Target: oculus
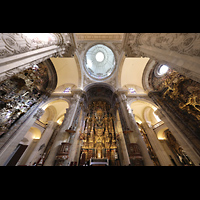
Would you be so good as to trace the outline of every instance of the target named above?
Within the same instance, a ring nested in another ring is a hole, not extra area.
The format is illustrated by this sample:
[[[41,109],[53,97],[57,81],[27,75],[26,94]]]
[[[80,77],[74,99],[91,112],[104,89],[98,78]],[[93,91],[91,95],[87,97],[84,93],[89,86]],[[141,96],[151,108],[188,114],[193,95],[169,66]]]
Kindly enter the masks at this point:
[[[161,76],[168,72],[169,68],[167,65],[163,65],[159,66],[159,67],[157,72],[159,76]]]
[[[116,62],[115,63],[115,58],[114,54],[112,50],[106,46],[102,44],[97,44],[88,49],[87,53],[86,51],[85,62],[85,67],[88,74],[92,77],[98,79],[103,79],[109,77],[112,73],[114,71]]]

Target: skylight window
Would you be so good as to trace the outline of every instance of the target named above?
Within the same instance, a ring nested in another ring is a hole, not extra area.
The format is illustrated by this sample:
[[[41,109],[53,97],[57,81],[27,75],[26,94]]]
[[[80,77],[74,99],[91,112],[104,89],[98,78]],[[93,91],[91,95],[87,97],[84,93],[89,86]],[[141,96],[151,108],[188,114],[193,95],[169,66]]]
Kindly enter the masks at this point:
[[[103,53],[99,51],[96,55],[95,57],[98,62],[102,62],[104,59],[104,54]]]
[[[102,44],[97,44],[88,49],[87,53],[86,51],[85,62],[85,68],[89,75],[94,78],[98,79],[102,79],[110,76],[114,70],[115,68],[115,58],[114,54],[112,50],[106,46]]]

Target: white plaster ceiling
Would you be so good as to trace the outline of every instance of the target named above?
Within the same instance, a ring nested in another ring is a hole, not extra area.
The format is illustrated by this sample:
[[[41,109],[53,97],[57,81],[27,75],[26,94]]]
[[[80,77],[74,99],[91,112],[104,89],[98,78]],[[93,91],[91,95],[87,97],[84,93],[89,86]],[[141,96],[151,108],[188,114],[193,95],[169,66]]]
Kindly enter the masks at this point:
[[[132,85],[135,86],[136,92],[139,93],[145,93],[143,89],[142,82],[142,77],[144,69],[146,65],[149,60],[149,58],[136,58],[138,57],[130,58],[129,57],[124,59],[121,72],[117,72],[122,74],[120,76],[121,87],[125,87],[127,88]],[[80,82],[80,71],[85,71],[83,70],[77,69],[79,68],[74,57],[72,58],[51,58],[56,70],[58,79],[57,87],[55,91],[55,92],[62,93],[64,90],[66,85],[74,85],[76,88]],[[122,43],[124,35],[124,33],[74,33],[76,42],[80,42],[82,41],[87,42],[91,41],[100,43],[102,42],[106,43],[107,42],[114,42],[118,41],[118,42]],[[115,77],[118,77],[117,73]]]
[[[77,65],[75,59],[76,58],[51,58],[51,60],[55,68],[57,73],[57,77],[58,81],[56,89],[64,85],[69,84],[73,85],[78,86],[78,70]]]
[[[143,89],[142,82],[142,77],[144,69],[146,65],[149,60],[149,58],[125,58],[122,68],[121,79],[121,86],[124,87],[126,85],[134,85],[140,87],[142,89]]]

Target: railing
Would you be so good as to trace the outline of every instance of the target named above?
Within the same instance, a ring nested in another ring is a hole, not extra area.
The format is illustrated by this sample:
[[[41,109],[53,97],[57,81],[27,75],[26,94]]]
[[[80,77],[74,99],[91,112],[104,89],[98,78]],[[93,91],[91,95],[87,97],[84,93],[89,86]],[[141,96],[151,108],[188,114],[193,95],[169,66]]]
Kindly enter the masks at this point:
[[[164,124],[164,123],[165,122],[161,121],[152,126],[152,129],[155,129]]]
[[[42,122],[38,120],[36,120],[35,123],[44,128],[48,127],[47,126],[47,124],[45,124]]]

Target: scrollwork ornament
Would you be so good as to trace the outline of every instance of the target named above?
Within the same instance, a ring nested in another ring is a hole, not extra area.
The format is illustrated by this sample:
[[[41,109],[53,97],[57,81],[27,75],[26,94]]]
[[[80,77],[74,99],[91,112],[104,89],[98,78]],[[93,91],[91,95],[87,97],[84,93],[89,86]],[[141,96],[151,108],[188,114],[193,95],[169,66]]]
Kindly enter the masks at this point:
[[[18,44],[12,34],[2,34],[2,40],[5,44],[5,46],[8,50],[13,52],[14,53],[18,53],[20,50],[20,48]]]
[[[181,54],[184,54],[192,56],[200,56],[200,34],[198,33],[130,33],[127,43],[126,42],[127,49],[131,49],[129,51],[133,54],[132,56],[136,55],[137,50],[136,52],[137,47],[144,46],[149,46],[164,50],[169,50],[177,52]]]

